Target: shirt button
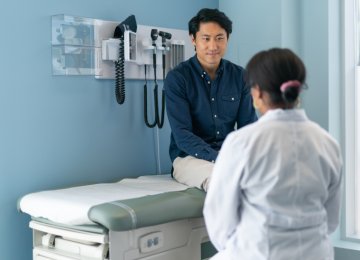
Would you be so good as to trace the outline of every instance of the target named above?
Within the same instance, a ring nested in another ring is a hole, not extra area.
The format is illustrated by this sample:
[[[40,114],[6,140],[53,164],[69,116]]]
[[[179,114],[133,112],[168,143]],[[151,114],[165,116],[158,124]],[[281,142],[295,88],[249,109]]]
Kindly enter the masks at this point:
[[[198,155],[199,154],[195,153],[195,156],[198,157]]]
[[[220,133],[219,131],[216,132],[218,136]]]
[[[217,118],[217,115],[214,115],[214,118]]]
[[[208,80],[208,84],[211,84],[210,80],[209,82]]]
[[[234,97],[232,97],[231,100],[234,101]]]
[[[216,98],[211,98],[211,101],[214,101],[215,99]]]
[[[215,163],[215,161],[213,160],[210,162]]]

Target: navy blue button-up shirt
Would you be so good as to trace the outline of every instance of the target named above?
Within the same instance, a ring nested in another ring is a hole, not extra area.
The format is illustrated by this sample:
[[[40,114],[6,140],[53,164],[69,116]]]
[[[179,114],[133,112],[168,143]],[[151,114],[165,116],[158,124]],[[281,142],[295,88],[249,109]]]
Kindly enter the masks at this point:
[[[171,136],[169,153],[172,161],[178,156],[183,157],[190,155],[200,159],[214,162],[225,138],[235,127],[239,128],[257,120],[256,114],[252,104],[252,99],[250,93],[250,88],[246,85],[244,77],[244,69],[226,60],[222,59],[218,68],[215,80],[211,80],[208,74],[204,71],[195,55],[187,61],[183,62],[169,72],[164,83],[166,98],[166,104],[167,114],[172,131]]]

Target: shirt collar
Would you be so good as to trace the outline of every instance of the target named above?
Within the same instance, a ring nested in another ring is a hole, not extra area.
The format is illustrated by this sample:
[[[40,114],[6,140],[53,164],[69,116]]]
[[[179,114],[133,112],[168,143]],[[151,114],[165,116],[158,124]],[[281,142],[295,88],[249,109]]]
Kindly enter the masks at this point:
[[[191,59],[191,61],[193,64],[195,68],[197,73],[202,77],[203,77],[207,74],[202,67],[196,55],[196,53]],[[217,69],[217,73],[216,71],[217,76],[221,75],[221,74],[224,70],[224,63],[225,63],[223,59],[221,59],[220,62],[219,67]]]

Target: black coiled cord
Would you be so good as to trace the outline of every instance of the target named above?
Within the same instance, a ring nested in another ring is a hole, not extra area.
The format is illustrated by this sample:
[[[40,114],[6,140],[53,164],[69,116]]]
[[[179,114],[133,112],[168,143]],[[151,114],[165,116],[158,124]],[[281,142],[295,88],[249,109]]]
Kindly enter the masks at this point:
[[[125,100],[125,81],[124,68],[125,64],[124,51],[124,35],[120,36],[119,51],[119,56],[117,61],[115,61],[115,93],[116,99],[119,104],[123,104]]]
[[[162,93],[162,104],[161,119],[159,122],[158,127],[161,128],[162,128],[164,124],[165,108],[165,91],[163,88]]]
[[[147,92],[147,82],[146,73],[147,69],[145,64],[145,74],[144,95],[144,118],[145,124],[150,128],[154,128],[157,124],[158,128],[162,128],[164,124],[165,106],[165,92],[163,88],[162,93],[162,104],[161,108],[162,108],[161,112],[161,116],[159,117],[158,95],[158,85],[156,79],[156,74],[155,75],[155,86],[153,92],[154,97],[154,101],[155,119],[153,123],[149,123],[148,117]],[[154,69],[154,73],[157,73],[156,72]]]
[[[154,91],[155,110],[156,121],[159,128],[162,128],[164,123],[165,101],[165,93],[163,89],[162,91],[162,96],[161,117],[159,118],[158,98],[158,85],[156,84]]]
[[[165,91],[163,86],[162,93],[162,104],[161,108],[162,108],[161,114],[161,118],[162,119],[158,120],[158,127],[161,128],[162,128],[164,123],[165,107]],[[166,60],[166,56],[164,52],[162,56],[163,67],[162,65],[163,71],[163,79],[165,82],[165,71],[166,67],[165,64]],[[167,46],[163,44],[164,50],[165,52],[166,47]]]
[[[147,76],[146,70],[147,72],[146,64],[145,67],[145,76],[144,93],[144,120],[147,127],[152,128],[156,126],[156,118],[153,123],[149,123],[148,118],[147,100],[147,79],[146,74]]]

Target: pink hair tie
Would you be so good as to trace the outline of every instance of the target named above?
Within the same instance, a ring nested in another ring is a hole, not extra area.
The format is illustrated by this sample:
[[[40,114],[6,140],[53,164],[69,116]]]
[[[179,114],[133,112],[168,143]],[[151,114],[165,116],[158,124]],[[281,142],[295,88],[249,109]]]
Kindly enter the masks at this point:
[[[300,87],[301,85],[301,83],[297,80],[289,80],[291,81],[284,82],[280,87],[281,92],[285,92],[286,89],[290,87]]]

